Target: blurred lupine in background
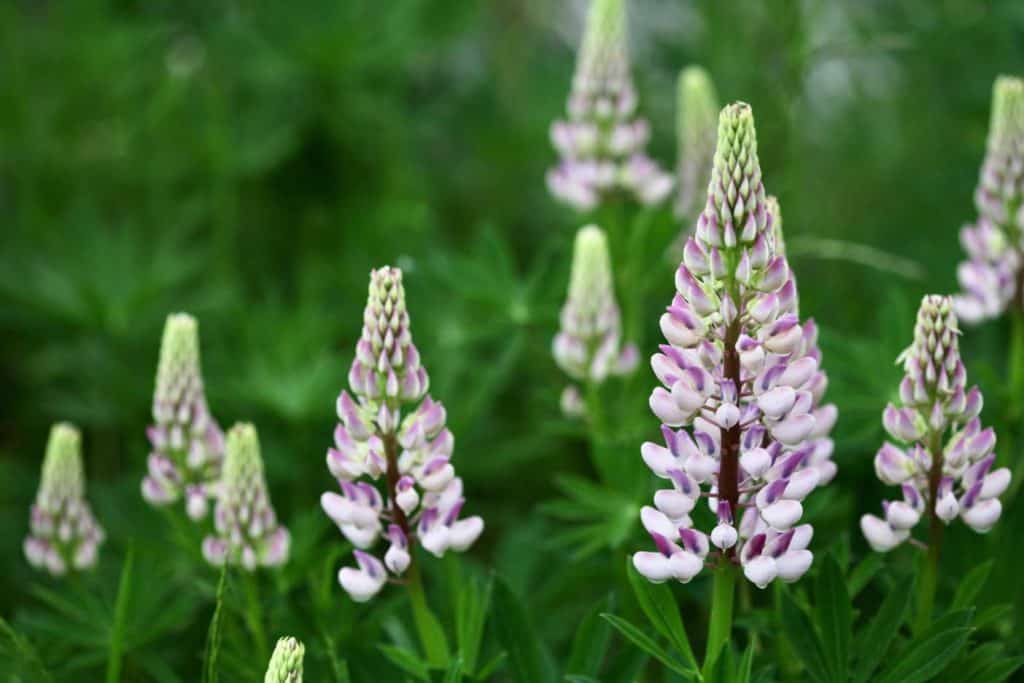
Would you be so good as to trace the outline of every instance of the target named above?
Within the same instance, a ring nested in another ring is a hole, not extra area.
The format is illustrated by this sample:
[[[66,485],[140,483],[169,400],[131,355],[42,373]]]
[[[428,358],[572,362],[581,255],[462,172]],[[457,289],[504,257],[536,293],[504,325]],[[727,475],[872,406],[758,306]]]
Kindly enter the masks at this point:
[[[634,343],[623,342],[619,307],[615,296],[611,262],[605,233],[598,227],[591,225],[579,230],[576,235],[567,299],[560,312],[561,330],[553,340],[553,355],[560,368],[573,380],[582,384],[591,401],[596,388],[610,376],[630,374],[638,365],[639,353]],[[580,417],[586,414],[586,400],[577,385],[571,384],[562,391],[561,408],[568,416]]]
[[[44,570],[55,576],[62,576],[71,571],[79,571],[93,568],[97,562],[99,548],[105,537],[104,530],[94,518],[85,496],[85,476],[81,452],[81,437],[78,429],[68,423],[57,423],[51,429],[43,462],[40,485],[30,515],[30,534],[24,541],[25,556],[33,567]]]
[[[979,417],[983,401],[979,388],[966,388],[967,374],[959,353],[959,327],[951,297],[928,295],[922,300],[915,325],[913,342],[900,357],[905,373],[899,389],[901,407],[889,403],[883,414],[883,425],[892,438],[905,445],[904,449],[886,442],[874,457],[875,470],[882,483],[901,486],[903,500],[883,501],[884,519],[871,514],[861,517],[861,529],[872,548],[883,553],[910,539],[913,528],[925,517],[928,522],[927,556],[919,583],[919,628],[923,629],[930,621],[944,527],[958,516],[979,534],[989,532],[1003,512],[999,497],[1010,484],[1011,474],[1008,468],[994,469],[996,436],[992,427],[982,429]]]
[[[279,639],[270,660],[265,676],[264,683],[302,683],[303,677],[303,660],[305,652],[304,645],[294,637],[288,636]]]
[[[712,166],[717,135],[718,114],[720,110],[718,95],[710,75],[703,67],[692,65],[681,70],[677,80],[676,123],[677,157],[675,215],[683,220],[686,231],[690,230],[703,204]]]
[[[198,322],[189,314],[177,313],[168,316],[164,329],[157,372],[152,411],[155,424],[148,428],[147,434],[152,450],[147,458],[148,472],[142,482],[142,494],[146,501],[157,506],[169,505],[184,497],[186,512],[191,519],[200,520],[207,515],[209,498],[214,495],[214,486],[219,478],[224,449],[224,438],[220,428],[207,406],[200,365]]]
[[[673,181],[645,152],[650,133],[648,121],[636,114],[638,100],[632,79],[627,38],[626,0],[594,0],[590,5],[585,31],[577,56],[576,69],[567,103],[568,121],[554,121],[550,133],[552,142],[560,157],[560,163],[547,173],[547,185],[553,196],[580,211],[591,211],[613,195],[626,194],[642,204],[658,204],[666,198],[672,189]]]
[[[960,264],[957,273],[963,293],[953,298],[957,314],[966,323],[975,323],[1000,316],[1011,306],[1015,317],[1024,315],[1022,268],[1024,264],[1024,81],[1016,77],[1001,76],[995,81],[986,153],[975,192],[975,204],[979,214],[976,223],[961,228],[960,241],[969,258]]]
[[[202,553],[209,563],[216,566],[224,564],[239,565],[249,573],[260,567],[278,567],[287,561],[290,547],[290,535],[287,528],[279,523],[269,495],[257,433],[253,424],[235,424],[227,434],[226,451],[222,475],[216,486],[216,502],[214,510],[214,533],[203,540]]]

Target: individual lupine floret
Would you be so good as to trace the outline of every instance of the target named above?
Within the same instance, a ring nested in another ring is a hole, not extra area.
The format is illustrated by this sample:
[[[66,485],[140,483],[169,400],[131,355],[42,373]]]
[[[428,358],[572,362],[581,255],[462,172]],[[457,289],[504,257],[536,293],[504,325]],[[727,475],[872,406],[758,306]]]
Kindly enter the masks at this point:
[[[183,313],[168,315],[163,332],[153,403],[154,424],[146,430],[152,450],[148,457],[148,472],[142,482],[142,496],[150,503],[158,506],[169,505],[184,497],[186,513],[194,520],[205,518],[209,507],[208,500],[214,496],[213,486],[219,478],[224,449],[223,433],[207,407],[200,367],[198,324],[195,318]]]
[[[43,463],[40,486],[30,513],[30,534],[24,542],[24,552],[32,567],[45,570],[54,576],[61,576],[70,571],[86,570],[96,565],[99,548],[105,537],[102,527],[97,523],[85,498],[85,478],[81,453],[81,441],[79,431],[69,423],[57,423],[51,429]]]
[[[560,163],[547,173],[547,184],[550,192],[558,199],[581,211],[591,211],[610,195],[622,192],[647,205],[660,203],[671,192],[673,181],[644,151],[649,138],[649,126],[646,119],[636,116],[637,98],[630,71],[627,37],[625,0],[592,0],[584,35],[578,54],[575,74],[567,105],[568,121],[555,121],[551,128],[551,140],[560,157]]]
[[[275,567],[284,564],[288,557],[290,545],[290,535],[287,529],[279,523],[269,496],[257,432],[252,424],[240,423],[233,426],[227,435],[226,454],[221,480],[218,484],[214,518],[215,533],[204,538],[202,547],[203,553],[208,562],[218,566],[225,563],[242,566],[248,572],[260,567]]]
[[[960,319],[969,324],[1000,316],[1015,301],[1021,307],[1022,267],[1024,263],[1024,79],[1002,76],[994,84],[992,111],[986,153],[975,194],[975,204],[979,214],[976,223],[961,228],[960,241],[969,259],[960,263],[957,273],[962,292],[954,298],[955,309]]]
[[[263,683],[302,683],[303,675],[304,646],[298,639],[288,636],[279,639],[269,662]]]
[[[600,384],[611,375],[630,374],[636,367],[640,356],[634,344],[622,342],[620,311],[615,297],[610,258],[605,233],[599,228],[592,225],[580,229],[576,236],[568,295],[560,314],[561,330],[553,340],[553,355],[558,365],[575,381]],[[573,384],[564,390],[561,402],[563,410],[568,416],[580,416],[585,412],[578,388]]]
[[[677,144],[676,200],[675,211],[678,218],[691,221],[700,209],[705,195],[713,161],[717,131],[717,118],[720,109],[716,90],[708,72],[700,66],[688,66],[679,73],[677,89],[677,124],[676,128]]]
[[[794,581],[806,571],[814,557],[807,548],[813,533],[810,525],[800,523],[803,498],[834,475],[830,449],[818,446],[835,421],[835,408],[816,406],[824,387],[813,332],[798,320],[796,287],[784,255],[776,252],[773,212],[769,210],[762,181],[752,114],[748,104],[734,103],[721,111],[713,170],[706,204],[676,275],[677,293],[660,322],[667,341],[652,358],[652,367],[661,384],[651,393],[650,406],[662,423],[664,445],[646,442],[640,452],[653,473],[671,483],[640,516],[655,542],[656,552],[637,552],[632,559],[639,572],[654,582],[671,578],[685,583],[698,574],[712,551],[719,561],[740,564],[747,578],[762,588],[776,578]],[[706,496],[717,523],[709,536],[694,527],[690,514],[700,496]]]
[[[458,518],[465,500],[461,481],[450,463],[454,440],[447,427],[444,407],[427,395],[429,380],[411,336],[401,270],[385,266],[371,272],[368,300],[363,319],[363,328],[349,375],[349,384],[355,398],[343,389],[336,403],[339,421],[334,434],[335,446],[327,451],[327,467],[339,484],[341,493],[325,492],[320,504],[345,537],[354,544],[357,567],[344,567],[338,572],[339,583],[354,600],[362,602],[374,597],[391,577],[402,577],[413,561],[411,546],[415,542],[439,558],[448,550],[465,551],[484,530],[481,517]],[[368,551],[385,532],[389,543],[383,562]],[[384,495],[373,482],[383,479]],[[403,419],[402,408],[415,406]]]
[[[892,438],[906,446],[902,447],[886,442],[878,452],[874,462],[877,475],[885,484],[901,486],[902,500],[883,501],[883,517],[864,515],[861,519],[861,528],[870,545],[879,552],[888,551],[910,538],[912,530],[924,516],[948,524],[958,516],[978,533],[986,533],[999,519],[1002,509],[998,498],[1010,483],[1012,473],[1006,468],[994,469],[996,436],[992,428],[982,429],[979,417],[983,398],[977,386],[966,390],[966,371],[958,350],[959,329],[953,303],[949,297],[932,295],[924,297],[918,313],[912,345],[899,356],[906,374],[900,385],[900,407],[889,403],[883,414],[883,425]]]

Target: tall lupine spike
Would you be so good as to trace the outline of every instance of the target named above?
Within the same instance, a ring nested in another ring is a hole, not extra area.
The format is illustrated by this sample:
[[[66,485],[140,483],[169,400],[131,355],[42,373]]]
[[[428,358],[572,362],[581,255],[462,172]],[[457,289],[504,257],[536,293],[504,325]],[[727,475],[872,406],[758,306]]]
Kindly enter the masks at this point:
[[[182,313],[168,315],[163,332],[153,403],[154,424],[148,428],[147,435],[152,449],[148,457],[148,472],[141,484],[142,494],[146,501],[157,506],[169,505],[184,497],[186,513],[194,520],[204,519],[208,510],[208,499],[213,496],[213,486],[219,478],[224,449],[224,438],[219,426],[207,408],[199,357],[198,323],[192,316]]]
[[[967,260],[960,263],[957,273],[962,292],[953,299],[958,317],[966,323],[976,323],[1000,316],[1012,303],[1019,308],[1024,305],[1021,292],[1024,282],[1024,157],[1024,80],[1001,75],[995,82],[987,149],[975,194],[975,202],[979,216],[974,225],[965,225],[960,231],[960,241],[968,256]]]
[[[553,355],[559,366],[575,381],[601,383],[610,375],[621,375],[633,372],[640,358],[634,344],[621,342],[620,312],[615,297],[610,258],[605,233],[598,227],[591,225],[580,229],[576,235],[568,296],[561,312],[561,330],[555,337],[553,343]],[[585,412],[576,399],[579,395],[578,387],[570,384],[563,393],[562,406],[567,415],[578,416]]]
[[[676,274],[676,295],[660,321],[667,342],[650,362],[660,384],[650,396],[651,409],[663,423],[664,445],[646,442],[640,452],[649,469],[672,485],[654,496],[654,507],[644,507],[640,517],[658,550],[634,554],[633,563],[651,581],[690,581],[709,559],[741,565],[747,578],[761,588],[776,578],[793,582],[807,571],[813,558],[808,548],[813,532],[811,525],[798,523],[802,513],[801,501],[815,488],[828,482],[836,474],[827,435],[836,418],[835,407],[817,408],[825,383],[819,364],[813,325],[800,325],[796,309],[796,287],[784,255],[777,253],[773,222],[778,214],[769,207],[762,183],[753,118],[748,104],[734,103],[720,113],[715,157],[705,207]],[[709,537],[694,527],[689,512],[704,494],[717,521]]]
[[[427,395],[428,376],[412,339],[401,270],[387,266],[371,271],[368,301],[363,315],[363,329],[349,375],[349,384],[355,398],[343,389],[337,400],[338,423],[334,433],[334,447],[327,450],[327,466],[342,490],[321,495],[322,508],[357,549],[354,553],[358,567],[343,567],[338,574],[339,583],[355,601],[367,601],[379,592],[390,576],[402,576],[413,562],[412,544],[417,541],[425,550],[439,557],[449,550],[463,551],[473,544],[484,528],[481,517],[458,518],[464,502],[462,483],[450,463],[454,440],[447,427],[444,407]],[[383,534],[390,542],[383,561],[367,552]],[[383,478],[384,496],[372,483]],[[412,408],[403,419],[402,407]]]
[[[592,0],[583,39],[579,50],[574,78],[567,105],[568,120],[554,121],[550,134],[561,162],[547,173],[547,185],[553,196],[581,211],[591,211],[610,195],[623,191],[645,205],[658,204],[670,193],[673,181],[644,151],[649,137],[649,127],[646,119],[636,116],[637,98],[630,71],[625,0]]]
[[[279,639],[269,662],[263,683],[302,683],[303,673],[304,646],[298,639],[288,636]]]
[[[959,328],[951,297],[928,295],[922,300],[915,327],[913,344],[900,355],[905,374],[900,386],[900,405],[889,404],[883,414],[883,424],[890,435],[904,446],[885,443],[875,457],[875,471],[883,483],[901,486],[902,500],[882,502],[883,516],[865,515],[861,518],[861,528],[868,542],[876,551],[885,552],[907,540],[922,517],[948,524],[958,516],[976,532],[985,533],[999,520],[1002,508],[998,498],[1011,482],[1011,472],[1005,468],[992,470],[996,437],[992,428],[982,429],[979,417],[983,399],[977,387],[966,389],[966,371],[958,350]]]
[[[202,547],[203,553],[208,562],[216,566],[224,564],[239,565],[247,571],[254,571],[259,567],[278,567],[287,561],[290,545],[290,535],[286,527],[279,524],[269,496],[257,432],[252,424],[240,423],[233,426],[227,435],[226,452],[222,476],[216,487],[216,503],[214,513],[215,532],[204,539]]]
[[[706,192],[715,149],[719,106],[717,92],[708,72],[700,66],[688,66],[679,73],[677,88],[677,195],[675,208],[676,216],[687,221],[692,221],[699,209]]]
[[[85,498],[85,478],[81,453],[81,438],[78,430],[69,423],[57,423],[51,429],[43,463],[40,486],[30,513],[30,533],[24,543],[24,551],[30,565],[59,577],[70,571],[79,571],[91,568],[97,563],[99,548],[105,537],[102,527],[97,523]]]

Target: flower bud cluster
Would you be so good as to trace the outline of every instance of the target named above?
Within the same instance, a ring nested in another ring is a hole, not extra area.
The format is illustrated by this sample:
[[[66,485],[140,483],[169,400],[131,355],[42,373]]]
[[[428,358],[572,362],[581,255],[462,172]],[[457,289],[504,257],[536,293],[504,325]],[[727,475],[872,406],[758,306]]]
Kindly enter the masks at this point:
[[[630,71],[627,38],[625,0],[592,0],[584,36],[578,55],[575,75],[567,107],[569,120],[553,122],[550,139],[561,157],[560,163],[548,172],[547,183],[550,191],[555,197],[581,211],[593,210],[609,195],[618,192],[627,193],[643,204],[659,204],[672,189],[672,177],[660,169],[644,152],[650,134],[648,122],[636,115],[637,98]]]
[[[447,428],[444,406],[427,395],[429,380],[411,336],[401,270],[385,266],[371,272],[368,301],[364,313],[364,324],[348,381],[355,398],[343,389],[336,402],[339,423],[334,432],[335,446],[327,451],[327,467],[340,485],[340,493],[325,492],[320,504],[345,537],[357,548],[354,553],[358,567],[343,567],[339,573],[339,583],[355,601],[367,601],[382,589],[390,576],[401,577],[413,561],[411,545],[415,542],[439,558],[448,550],[464,551],[473,544],[484,528],[481,517],[458,518],[465,500],[462,483],[450,462],[455,439]],[[390,543],[382,561],[367,551],[384,535]],[[402,408],[418,403],[403,419]],[[373,482],[384,479],[383,495]]]
[[[199,361],[198,323],[192,316],[180,313],[168,316],[164,329],[153,402],[154,424],[148,428],[147,434],[152,450],[147,460],[148,472],[142,482],[142,494],[147,502],[159,506],[172,504],[184,496],[186,513],[195,521],[204,518],[208,511],[208,499],[214,495],[213,486],[219,477],[224,448],[223,433],[207,407]]]
[[[935,517],[947,524],[958,516],[975,531],[985,534],[998,520],[1003,509],[998,498],[1010,483],[1011,475],[1007,468],[994,469],[996,436],[991,428],[982,429],[979,417],[982,407],[982,396],[977,386],[966,390],[966,371],[958,350],[958,325],[953,303],[950,297],[931,295],[923,298],[917,317],[913,343],[900,357],[905,373],[899,389],[900,407],[889,403],[883,414],[883,425],[891,437],[904,446],[885,443],[875,456],[875,470],[882,483],[901,487],[902,500],[883,501],[883,516],[865,515],[861,518],[861,528],[870,545],[880,553],[890,550],[909,538],[913,529],[923,516]]]
[[[81,441],[79,431],[70,424],[58,423],[51,428],[43,464],[40,487],[30,513],[30,534],[24,542],[24,552],[30,564],[55,576],[91,568],[96,564],[99,548],[105,537],[102,527],[97,523],[85,498],[85,480],[81,452]]]
[[[688,66],[679,73],[677,91],[677,186],[675,212],[678,218],[691,221],[701,207],[706,191],[714,156],[719,106],[715,87],[708,72],[699,66]]]
[[[303,677],[303,662],[305,650],[303,644],[292,636],[279,639],[269,662],[263,683],[302,683]]]
[[[829,432],[836,419],[835,406],[819,406],[828,381],[820,369],[814,323],[801,324],[797,312],[797,291],[784,255],[777,252],[774,225],[777,215],[770,211],[762,181],[752,114],[748,104],[734,103],[721,111],[712,177],[705,206],[676,275],[676,294],[660,323],[667,341],[652,358],[652,367],[661,385],[654,389],[649,404],[662,423],[663,444],[645,443],[640,452],[649,469],[672,485],[654,495],[654,506],[642,509],[641,520],[657,546],[655,552],[637,552],[632,559],[638,571],[652,581],[677,580],[685,583],[699,573],[712,552],[722,561],[740,564],[747,578],[761,588],[776,578],[791,582],[804,574],[812,562],[810,524],[799,524],[803,511],[801,502],[814,488],[826,484],[836,475]],[[703,495],[716,521],[709,535],[696,528],[691,514]]]
[[[969,258],[959,264],[957,273],[962,292],[954,298],[955,310],[960,319],[969,324],[1000,316],[1020,293],[1024,255],[1024,80],[1005,76],[997,79],[994,86],[992,113],[986,153],[975,194],[975,202],[979,215],[976,223],[961,228],[960,241]]]
[[[279,524],[269,496],[257,432],[251,424],[241,423],[233,426],[227,436],[226,454],[222,477],[218,484],[214,517],[215,532],[204,539],[202,546],[203,553],[208,562],[216,566],[224,564],[239,565],[250,572],[259,567],[275,567],[284,564],[289,556],[290,535],[286,527]]]
[[[553,355],[557,364],[575,381],[601,384],[609,375],[623,375],[632,372],[638,364],[639,354],[634,344],[622,342],[620,311],[615,297],[610,258],[605,234],[600,228],[591,225],[580,229],[576,235],[568,295],[560,314],[561,330],[553,340]],[[570,415],[579,415],[583,407],[577,386],[571,385],[563,392],[562,407]]]

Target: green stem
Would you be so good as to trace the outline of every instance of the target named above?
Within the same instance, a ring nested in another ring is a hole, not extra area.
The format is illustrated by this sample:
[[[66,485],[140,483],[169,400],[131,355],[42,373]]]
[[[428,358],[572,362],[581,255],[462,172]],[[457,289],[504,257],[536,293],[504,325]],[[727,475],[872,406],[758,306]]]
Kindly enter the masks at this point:
[[[245,618],[258,655],[261,662],[266,662],[269,657],[267,640],[263,625],[263,616],[258,579],[254,574],[245,573],[245,584],[247,603]]]
[[[447,643],[439,622],[427,603],[419,570],[417,565],[414,561],[406,571],[407,586],[413,610],[414,620],[419,638],[427,658],[428,663],[435,668],[446,668],[449,659]]]
[[[736,569],[731,562],[725,562],[714,570],[712,600],[706,651],[702,675],[708,677],[723,649],[730,640],[731,636],[735,590]]]
[[[1021,405],[1017,402],[1024,387],[1024,311],[1015,309],[1011,316],[1011,337],[1009,367],[1009,374],[1011,393],[1011,419],[1019,416]]]
[[[931,623],[938,578],[938,568],[944,529],[944,525],[935,512],[938,490],[941,481],[943,469],[943,453],[941,443],[941,433],[932,434],[929,445],[932,461],[932,465],[929,475],[929,494],[928,499],[929,521],[929,539],[928,546],[919,575],[916,616],[914,630],[918,635],[927,630]]]
[[[599,476],[600,480],[606,485],[614,483],[614,477],[606,457],[606,447],[607,433],[606,418],[600,390],[600,384],[592,380],[588,380],[584,386],[586,415],[589,427],[588,434],[592,463]]]
[[[130,598],[134,550],[130,547],[127,553],[123,564],[118,592],[114,608],[114,615],[110,638],[108,659],[106,673],[106,683],[118,683],[121,679],[124,632],[128,602]]]

